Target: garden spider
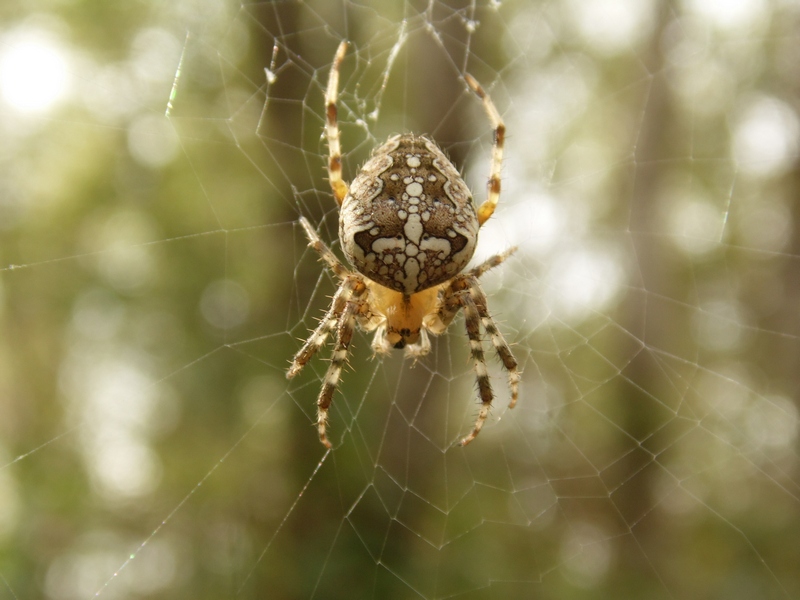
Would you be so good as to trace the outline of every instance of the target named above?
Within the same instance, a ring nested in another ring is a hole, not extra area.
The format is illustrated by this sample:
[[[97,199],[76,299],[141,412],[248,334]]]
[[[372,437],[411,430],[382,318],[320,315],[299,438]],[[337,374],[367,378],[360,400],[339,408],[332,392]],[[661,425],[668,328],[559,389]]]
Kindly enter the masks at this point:
[[[438,335],[444,332],[462,307],[482,405],[472,431],[459,442],[463,447],[478,435],[488,415],[493,397],[482,346],[481,327],[488,333],[507,373],[511,396],[510,409],[517,403],[519,376],[517,362],[487,309],[487,299],[477,280],[482,274],[503,262],[516,248],[512,248],[463,273],[475,249],[479,228],[490,218],[499,200],[501,167],[505,127],[493,102],[473,77],[465,75],[466,82],[481,100],[495,131],[487,198],[476,210],[469,190],[455,167],[431,139],[411,134],[394,135],[376,149],[349,187],[342,177],[342,162],[337,110],[339,70],[348,45],[343,40],[335,54],[326,89],[326,134],[329,150],[328,173],[333,195],[340,207],[339,234],[343,250],[356,271],[346,268],[322,241],[305,217],[299,219],[312,246],[341,282],[324,317],[292,361],[286,377],[293,378],[323,345],[333,331],[336,338],[332,359],[317,400],[317,428],[321,444],[331,447],[326,431],[327,416],[356,325],[365,332],[375,332],[372,347],[375,353],[386,354],[393,348],[405,348],[406,355],[416,359],[429,353],[431,346],[428,334]]]

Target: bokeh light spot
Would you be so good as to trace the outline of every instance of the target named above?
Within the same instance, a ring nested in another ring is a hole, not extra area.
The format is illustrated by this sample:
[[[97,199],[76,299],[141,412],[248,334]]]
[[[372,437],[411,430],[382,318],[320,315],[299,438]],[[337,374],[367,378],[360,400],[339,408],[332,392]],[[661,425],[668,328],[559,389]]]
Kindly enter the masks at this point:
[[[69,67],[65,50],[54,41],[41,33],[22,33],[15,36],[11,43],[5,47],[0,57],[0,94],[6,103],[18,111],[31,113],[40,113],[49,110],[65,97],[70,84]]]

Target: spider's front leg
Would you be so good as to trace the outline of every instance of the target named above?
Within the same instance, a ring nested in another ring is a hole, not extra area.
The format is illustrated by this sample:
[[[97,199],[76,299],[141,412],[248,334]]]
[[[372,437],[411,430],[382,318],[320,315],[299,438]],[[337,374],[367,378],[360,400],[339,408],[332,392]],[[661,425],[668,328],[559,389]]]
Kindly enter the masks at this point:
[[[488,300],[479,283],[478,278],[491,269],[499,265],[516,251],[518,247],[512,247],[507,250],[490,258],[467,272],[465,278],[469,285],[485,331],[490,335],[494,347],[504,367],[508,373],[509,388],[511,393],[511,400],[508,408],[513,408],[516,404],[518,397],[518,387],[521,375],[517,369],[518,364],[502,334],[488,311]]]
[[[344,308],[338,320],[337,333],[337,338],[330,364],[325,376],[322,388],[317,401],[317,425],[319,437],[322,444],[328,448],[332,446],[327,436],[326,429],[328,411],[340,377],[341,371],[346,360],[356,323],[356,317],[362,310],[362,302],[360,298],[367,288],[358,276],[352,276],[347,279],[342,287],[348,286],[347,297]]]
[[[301,349],[295,355],[286,376],[290,379],[297,375],[309,361],[324,344],[330,332],[336,328],[351,296],[357,279],[346,279],[340,286],[334,296],[329,309],[315,330],[308,338]]]
[[[466,330],[470,345],[470,352],[473,359],[481,404],[480,410],[472,432],[459,441],[461,446],[469,444],[480,432],[488,416],[493,398],[493,394],[488,374],[480,333],[480,327],[481,319],[475,302],[472,296],[472,289],[457,294],[464,309]]]
[[[455,295],[459,300],[464,309],[466,327],[475,369],[481,402],[481,407],[472,432],[461,440],[460,445],[467,445],[479,434],[489,413],[493,397],[488,375],[480,334],[481,325],[491,337],[494,348],[507,372],[511,399],[508,407],[513,409],[518,399],[518,386],[521,376],[517,369],[517,362],[504,338],[497,327],[488,310],[486,297],[475,276],[468,274],[461,281],[466,290]],[[504,259],[503,254],[486,261],[497,264]],[[483,264],[475,269],[480,270]]]
[[[476,278],[472,279],[470,288],[473,299],[484,329],[490,336],[495,350],[508,374],[508,381],[511,397],[509,408],[514,408],[518,399],[518,389],[521,375],[518,369],[518,364],[508,344],[488,311],[487,299]]]
[[[330,332],[334,330],[344,309],[348,298],[352,290],[352,283],[345,285],[347,278],[351,274],[321,240],[305,217],[301,217],[300,221],[309,240],[309,246],[319,253],[321,258],[337,276],[344,280],[335,294],[328,311],[312,334],[307,339],[302,348],[297,352],[287,373],[287,378],[291,379],[300,372],[305,365],[324,344]]]
[[[462,446],[471,442],[479,434],[488,415],[493,399],[493,395],[489,379],[481,337],[481,326],[490,336],[495,350],[508,374],[508,379],[511,398],[508,408],[513,408],[517,403],[520,377],[517,361],[488,310],[487,298],[480,286],[478,279],[481,275],[505,261],[517,248],[511,248],[505,252],[491,257],[479,265],[452,280],[448,286],[441,292],[438,311],[426,319],[425,327],[434,334],[442,333],[452,321],[460,309],[464,309],[466,329],[470,344],[470,351],[474,364],[481,403],[481,407],[472,432],[459,441]]]

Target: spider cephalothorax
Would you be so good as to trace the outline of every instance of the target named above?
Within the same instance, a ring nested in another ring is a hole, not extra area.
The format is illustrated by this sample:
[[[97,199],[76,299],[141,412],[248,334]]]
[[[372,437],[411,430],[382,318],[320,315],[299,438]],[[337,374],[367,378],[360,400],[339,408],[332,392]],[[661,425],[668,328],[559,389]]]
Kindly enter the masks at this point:
[[[475,209],[470,192],[459,173],[435,142],[423,136],[407,134],[393,136],[375,151],[349,187],[342,178],[341,151],[337,118],[338,72],[348,44],[342,41],[336,53],[326,89],[326,134],[330,152],[328,169],[333,195],[340,207],[339,232],[343,250],[356,271],[348,270],[320,239],[305,217],[300,219],[312,246],[342,281],[325,316],[293,360],[287,376],[294,377],[325,342],[330,332],[336,331],[335,351],[318,399],[317,427],[321,443],[330,448],[326,430],[327,414],[356,325],[366,332],[374,331],[373,350],[384,354],[394,348],[404,348],[407,355],[417,358],[430,352],[429,334],[442,334],[462,307],[482,405],[473,430],[459,442],[464,446],[477,436],[486,420],[493,397],[481,341],[481,326],[487,332],[508,374],[512,408],[518,397],[519,374],[516,360],[488,311],[486,298],[477,280],[483,273],[504,261],[515,249],[497,255],[464,273],[477,245],[478,230],[493,213],[500,195],[500,171],[505,128],[496,108],[479,84],[469,75],[464,76],[469,87],[480,97],[494,128],[494,142],[487,200]]]

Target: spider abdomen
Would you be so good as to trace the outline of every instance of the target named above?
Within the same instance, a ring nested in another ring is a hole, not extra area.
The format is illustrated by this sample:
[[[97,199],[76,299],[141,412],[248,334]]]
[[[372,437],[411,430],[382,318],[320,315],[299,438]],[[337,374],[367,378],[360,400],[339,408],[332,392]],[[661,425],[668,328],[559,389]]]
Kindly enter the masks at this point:
[[[373,154],[350,185],[349,192],[343,200],[340,216],[340,239],[347,258],[360,273],[382,285],[408,296],[449,280],[465,268],[475,250],[479,225],[471,195],[457,170],[437,145],[425,137],[407,134],[393,136]]]

